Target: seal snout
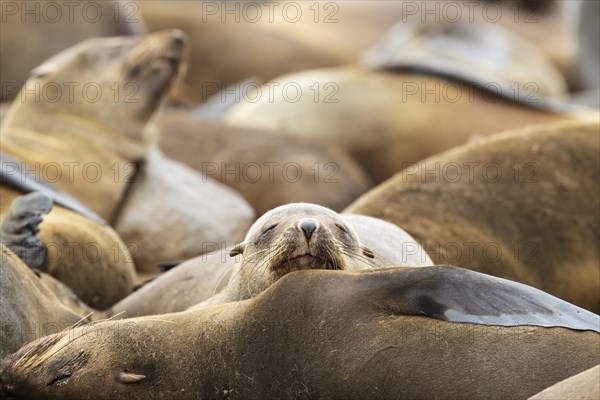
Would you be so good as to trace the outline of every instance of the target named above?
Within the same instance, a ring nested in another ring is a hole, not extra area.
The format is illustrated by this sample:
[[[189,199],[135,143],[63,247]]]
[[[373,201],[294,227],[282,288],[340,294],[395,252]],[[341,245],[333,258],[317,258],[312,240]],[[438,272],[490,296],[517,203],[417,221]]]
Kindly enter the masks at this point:
[[[186,34],[182,31],[178,29],[175,29],[171,31],[171,40],[175,47],[182,48],[186,46],[187,46],[188,38]]]
[[[319,228],[319,223],[317,220],[310,218],[304,218],[306,219],[301,219],[298,223],[298,227],[303,233],[306,239],[307,243],[310,243],[311,237],[312,237],[314,232]]]

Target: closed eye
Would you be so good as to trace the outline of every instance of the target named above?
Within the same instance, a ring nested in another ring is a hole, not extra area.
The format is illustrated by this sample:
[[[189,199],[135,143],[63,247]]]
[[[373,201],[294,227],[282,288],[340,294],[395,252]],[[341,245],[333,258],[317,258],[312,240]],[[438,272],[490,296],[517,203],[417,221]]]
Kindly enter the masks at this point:
[[[261,241],[265,239],[271,230],[273,230],[277,225],[278,224],[273,224],[264,230],[258,239],[258,241]]]
[[[69,377],[70,379],[71,374],[63,374],[59,375],[50,381],[46,386],[53,386],[51,385],[60,386],[63,382],[64,384]]]
[[[344,233],[344,234],[349,235],[349,231],[348,230],[345,226],[338,224],[335,225]]]

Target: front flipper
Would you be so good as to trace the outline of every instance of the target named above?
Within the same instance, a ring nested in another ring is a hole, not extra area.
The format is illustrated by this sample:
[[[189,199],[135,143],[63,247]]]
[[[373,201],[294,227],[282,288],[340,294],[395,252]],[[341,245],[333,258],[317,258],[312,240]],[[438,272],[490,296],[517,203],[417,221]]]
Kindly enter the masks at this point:
[[[17,160],[0,151],[0,183],[16,189],[25,193],[40,192],[45,194],[52,199],[54,203],[76,212],[103,225],[107,225],[103,219],[83,205],[77,200],[66,193],[60,191],[46,181],[41,177],[36,175],[32,177],[31,171],[28,171],[24,163]]]
[[[530,286],[504,279],[456,267],[440,266],[427,267],[378,270],[369,273],[376,274],[381,273],[381,281],[375,287],[376,292],[367,296],[377,297],[377,304],[393,314],[424,316],[446,321],[501,326],[514,326],[527,325],[549,327],[562,327],[578,330],[588,330],[600,332],[600,316]]]
[[[9,248],[23,260],[25,264],[32,268],[38,268],[43,265],[47,252],[47,248],[42,244],[38,234],[40,230],[39,225],[43,220],[42,215],[50,212],[53,202],[49,196],[40,192],[33,192],[26,195],[20,196],[14,200],[5,216],[0,229],[0,242]]]

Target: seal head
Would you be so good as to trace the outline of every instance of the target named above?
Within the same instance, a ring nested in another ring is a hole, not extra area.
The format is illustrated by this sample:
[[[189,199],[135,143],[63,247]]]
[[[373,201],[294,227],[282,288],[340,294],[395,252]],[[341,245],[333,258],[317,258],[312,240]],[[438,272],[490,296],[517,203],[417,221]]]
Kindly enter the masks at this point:
[[[242,243],[235,246],[230,253],[231,257],[242,254],[242,261],[232,277],[228,286],[228,300],[233,301],[252,297],[261,292],[283,276],[293,271],[309,269],[350,270],[372,267],[373,252],[360,243],[358,236],[352,227],[344,221],[340,215],[328,208],[308,203],[294,203],[278,207],[266,213],[253,224]]]
[[[143,140],[146,125],[165,98],[174,81],[185,73],[187,54],[187,37],[180,30],[170,30],[139,37],[120,37],[88,39],[54,56],[33,70],[20,95],[22,100],[14,102],[5,118],[5,124],[40,132],[48,131],[48,121],[44,118],[30,118],[31,107],[49,116],[57,114],[68,114],[69,118],[60,122],[63,129],[65,124],[77,124],[78,120],[93,121],[104,126],[107,132],[122,133],[132,140]]]

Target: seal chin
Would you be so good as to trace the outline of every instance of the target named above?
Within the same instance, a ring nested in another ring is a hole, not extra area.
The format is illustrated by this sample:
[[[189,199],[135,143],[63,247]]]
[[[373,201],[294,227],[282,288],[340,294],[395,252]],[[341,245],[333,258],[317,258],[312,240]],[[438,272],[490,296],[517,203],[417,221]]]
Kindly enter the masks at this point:
[[[283,260],[277,263],[271,265],[271,269],[275,275],[279,278],[293,271],[311,269],[324,269],[331,270],[344,269],[343,265],[339,262],[329,259],[316,256],[309,254],[304,254]]]

